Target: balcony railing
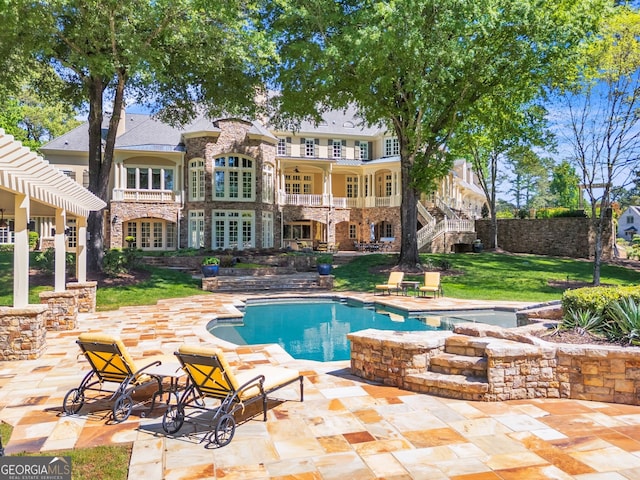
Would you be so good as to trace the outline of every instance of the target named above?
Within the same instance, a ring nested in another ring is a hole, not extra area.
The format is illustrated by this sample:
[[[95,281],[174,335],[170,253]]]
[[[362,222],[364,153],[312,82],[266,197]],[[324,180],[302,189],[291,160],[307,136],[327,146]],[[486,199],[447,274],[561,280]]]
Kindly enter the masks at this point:
[[[117,201],[131,201],[154,202],[165,202],[169,203],[176,202],[180,202],[181,198],[180,193],[169,190],[149,190],[127,189],[113,189],[112,200]]]
[[[361,197],[357,198],[337,197],[329,195],[319,194],[288,194],[280,192],[279,198],[282,205],[291,205],[317,207],[355,208],[372,207],[395,207],[400,206],[401,199],[400,195],[387,197]]]

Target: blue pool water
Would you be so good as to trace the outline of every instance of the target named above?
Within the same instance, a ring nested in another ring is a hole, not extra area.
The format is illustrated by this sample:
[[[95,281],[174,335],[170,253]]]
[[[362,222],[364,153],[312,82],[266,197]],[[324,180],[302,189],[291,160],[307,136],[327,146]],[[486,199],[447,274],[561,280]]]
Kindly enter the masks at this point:
[[[207,329],[217,337],[239,345],[273,343],[279,343],[293,358],[323,361],[346,360],[350,358],[350,344],[346,337],[347,333],[371,328],[385,330],[408,331],[451,330],[456,323],[472,321],[477,321],[511,327],[516,325],[514,312],[491,310],[479,310],[456,312],[431,312],[416,316],[408,317],[400,313],[380,308],[376,310],[329,300],[306,302],[302,303],[284,302],[247,305],[244,318],[209,322]]]

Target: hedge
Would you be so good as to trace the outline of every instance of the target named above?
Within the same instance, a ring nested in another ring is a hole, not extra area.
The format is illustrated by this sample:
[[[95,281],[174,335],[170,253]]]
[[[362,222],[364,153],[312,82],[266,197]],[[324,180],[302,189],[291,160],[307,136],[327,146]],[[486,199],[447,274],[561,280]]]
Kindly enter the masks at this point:
[[[607,311],[610,304],[623,298],[632,298],[636,303],[640,302],[640,286],[599,287],[588,287],[572,290],[565,291],[562,298],[562,306],[564,312],[582,310],[587,310],[602,315]]]

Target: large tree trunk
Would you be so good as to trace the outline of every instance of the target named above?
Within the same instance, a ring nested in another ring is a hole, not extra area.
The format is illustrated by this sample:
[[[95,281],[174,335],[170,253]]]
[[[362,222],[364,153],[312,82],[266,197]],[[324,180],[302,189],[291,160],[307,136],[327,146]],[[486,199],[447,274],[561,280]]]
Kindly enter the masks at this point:
[[[403,139],[399,139],[401,150],[401,184],[402,188],[401,211],[400,219],[401,221],[401,247],[398,265],[400,269],[407,271],[415,270],[420,263],[417,241],[417,207],[418,193],[411,183],[411,178],[410,171],[413,164],[414,158],[406,153],[406,149],[402,148],[408,143]]]
[[[96,77],[92,77],[88,80],[89,104],[89,190],[101,199],[108,203],[109,197],[108,189],[117,131],[123,105],[126,76],[121,70],[118,74],[118,80],[115,90],[113,109],[103,147],[102,127],[103,119],[103,96],[108,82]],[[87,225],[89,238],[88,244],[88,270],[98,272],[102,270],[102,262],[104,255],[104,215],[102,210],[90,214]]]

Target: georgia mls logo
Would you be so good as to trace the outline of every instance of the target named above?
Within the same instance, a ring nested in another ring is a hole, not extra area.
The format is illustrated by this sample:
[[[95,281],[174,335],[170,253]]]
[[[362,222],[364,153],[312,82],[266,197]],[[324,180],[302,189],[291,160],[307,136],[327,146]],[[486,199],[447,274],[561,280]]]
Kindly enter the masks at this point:
[[[0,458],[0,480],[71,480],[71,457],[25,457],[5,456]]]

